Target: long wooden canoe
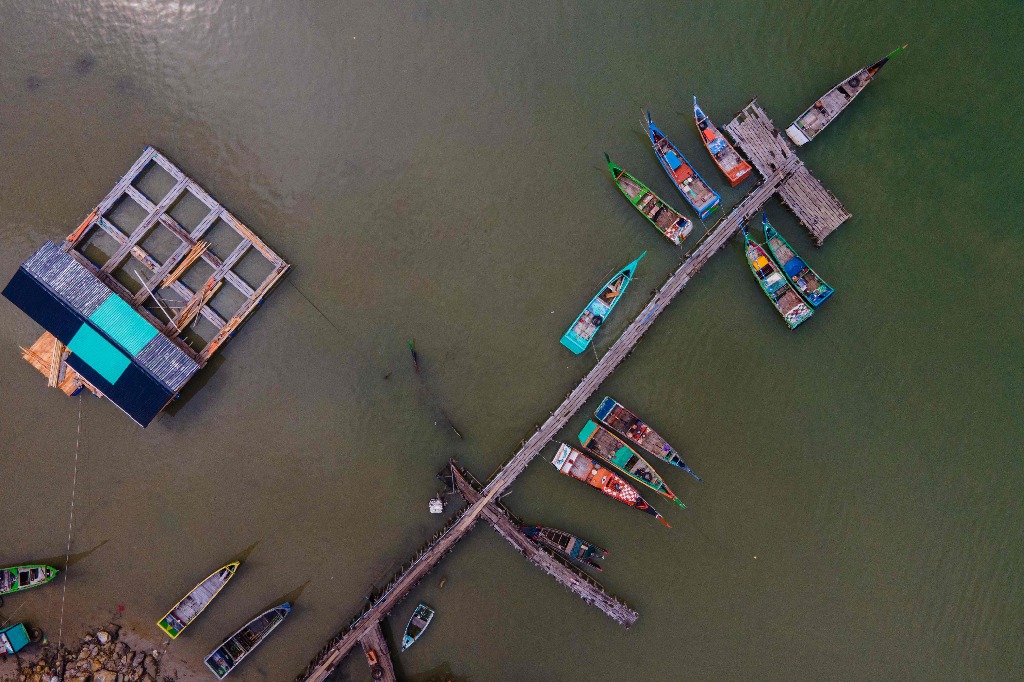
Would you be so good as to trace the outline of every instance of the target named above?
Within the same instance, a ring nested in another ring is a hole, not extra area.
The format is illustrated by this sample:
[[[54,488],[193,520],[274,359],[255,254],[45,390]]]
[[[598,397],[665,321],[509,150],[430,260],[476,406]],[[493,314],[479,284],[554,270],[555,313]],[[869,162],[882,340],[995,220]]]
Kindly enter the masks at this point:
[[[662,495],[684,508],[686,507],[669,488],[653,467],[614,433],[593,421],[589,421],[577,436],[584,450],[610,463],[632,479]]]
[[[598,459],[594,459],[563,443],[559,447],[552,461],[553,466],[563,474],[586,483],[611,498],[655,517],[667,527],[671,527],[668,523],[639,493],[635,488],[607,467]]]
[[[733,187],[749,177],[751,172],[751,165],[744,160],[698,105],[696,95],[693,99],[695,122],[702,141],[714,161]]]
[[[811,316],[813,311],[796,292],[762,246],[751,239],[744,224],[745,254],[750,268],[762,290],[783,318],[790,329],[794,329]]]
[[[241,562],[234,561],[218,569],[198,584],[188,593],[157,623],[160,628],[173,639],[177,638],[183,630],[189,626],[208,606],[235,574]]]
[[[627,265],[609,280],[576,319],[572,326],[565,332],[560,342],[576,354],[582,353],[590,343],[600,327],[617,304],[626,290],[641,259],[646,255],[646,251],[635,260]]]
[[[704,481],[686,463],[674,448],[669,445],[666,440],[633,413],[611,397],[605,397],[595,411],[595,417],[610,429],[618,433],[650,454],[687,472],[699,481]]]
[[[681,152],[652,121],[650,113],[646,111],[646,131],[651,141],[653,149],[663,168],[683,196],[703,220],[720,206],[721,198],[699,174],[686,159]]]
[[[660,232],[674,244],[679,245],[692,233],[692,222],[661,199],[641,182],[611,161],[606,152],[605,157],[614,180],[622,193],[639,212]]]
[[[763,213],[762,222],[767,248],[774,260],[779,266],[790,282],[807,302],[814,308],[818,307],[834,293],[834,289],[822,279],[799,256],[788,243],[769,223],[767,217]]]
[[[230,672],[280,625],[292,610],[291,603],[285,602],[267,610],[247,623],[227,639],[205,658],[205,664],[218,679],[222,679]]]

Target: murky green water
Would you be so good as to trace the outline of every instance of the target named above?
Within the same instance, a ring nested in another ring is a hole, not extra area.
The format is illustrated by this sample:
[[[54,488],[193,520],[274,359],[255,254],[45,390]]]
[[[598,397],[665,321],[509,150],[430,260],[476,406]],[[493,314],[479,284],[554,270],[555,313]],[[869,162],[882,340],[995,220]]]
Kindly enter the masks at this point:
[[[8,302],[0,302],[1,565],[64,554],[79,408],[82,412],[73,552],[101,547],[71,568],[65,607],[65,639],[110,616],[156,637],[155,620],[193,584],[237,552],[260,540],[235,582],[171,650],[196,662],[256,610],[305,584],[292,618],[237,673],[238,680],[289,680],[361,605],[362,596],[432,533],[439,520],[425,513],[437,470],[454,455],[483,478],[508,456],[594,362],[593,354],[571,358],[556,340],[608,273],[648,249],[638,280],[595,344],[602,353],[679,257],[622,199],[603,169],[602,151],[680,206],[639,131],[639,111],[646,106],[706,177],[724,187],[692,129],[690,94],[722,125],[754,95],[783,126],[834,82],[907,41],[911,46],[802,157],[855,216],[819,250],[777,202],[768,206],[769,218],[839,292],[810,322],[791,334],[754,286],[737,244],[714,257],[606,386],[669,437],[706,481],[702,487],[680,472],[662,471],[689,509],[661,502],[673,530],[590,492],[537,459],[505,501],[523,517],[578,533],[611,550],[601,580],[642,614],[627,633],[530,566],[487,528],[477,528],[390,619],[393,638],[420,598],[438,608],[435,626],[397,665],[409,679],[443,664],[473,680],[844,678],[1008,678],[1022,675],[1021,399],[1020,215],[1021,10],[1019,3],[825,3],[723,4],[505,3],[31,2],[0,7],[0,275],[4,282],[43,240],[61,238],[78,224],[148,143],[159,147],[294,264],[294,271],[199,379],[202,388],[144,432],[99,399],[65,399],[17,356],[40,330]],[[39,623],[53,639],[60,625],[61,589],[55,586],[7,600],[2,615]],[[364,665],[353,656],[338,679],[369,679]],[[415,337],[424,372],[414,375],[405,343]],[[443,425],[442,409],[466,437],[460,441]],[[585,419],[581,414],[562,437],[570,442]],[[729,205],[750,186],[722,192]]]

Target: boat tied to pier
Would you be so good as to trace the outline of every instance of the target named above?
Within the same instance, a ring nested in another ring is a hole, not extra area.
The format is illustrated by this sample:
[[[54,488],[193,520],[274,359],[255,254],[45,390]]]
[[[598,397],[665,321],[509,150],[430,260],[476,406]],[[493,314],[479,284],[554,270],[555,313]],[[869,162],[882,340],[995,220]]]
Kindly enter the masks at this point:
[[[561,530],[547,527],[522,525],[520,529],[525,535],[539,545],[568,558],[590,566],[598,570],[603,570],[597,561],[606,557],[607,551],[578,537]]]
[[[782,236],[771,226],[765,214],[762,214],[762,222],[767,248],[774,261],[778,264],[790,282],[810,305],[815,309],[834,293],[834,289],[818,276],[816,272],[805,263]]]
[[[232,578],[238,569],[240,562],[236,561],[225,565],[218,569],[198,584],[181,599],[157,624],[166,634],[175,639],[201,614]]]
[[[672,447],[653,429],[620,403],[610,397],[605,397],[595,411],[595,417],[608,428],[618,433],[641,448],[646,452],[662,460],[687,472],[698,481],[703,482],[702,478],[695,473]]]
[[[656,511],[639,493],[635,488],[600,462],[563,443],[559,447],[552,461],[553,466],[563,474],[584,482],[611,498],[655,517],[667,527],[671,527],[661,514]]]
[[[638,258],[627,265],[611,278],[585,308],[561,339],[561,343],[576,354],[582,353],[590,343],[598,330],[620,300],[634,275],[639,262],[646,254],[646,250]]]
[[[836,85],[805,111],[786,129],[786,133],[796,146],[801,146],[809,142],[833,121],[863,90],[874,78],[887,61],[904,50],[908,45],[904,45],[880,60],[858,71]]]
[[[434,609],[422,602],[417,605],[406,626],[404,633],[401,647],[401,651],[405,651],[415,643],[420,638],[431,623],[434,617],[435,613]]]
[[[794,329],[811,316],[813,311],[796,292],[771,259],[763,247],[752,240],[745,225],[742,228],[745,244],[745,254],[750,268],[762,290],[782,316],[790,329]]]
[[[205,664],[218,679],[222,679],[230,672],[277,628],[291,612],[292,606],[288,601],[267,610],[251,620],[227,639],[205,658]]]
[[[57,576],[59,570],[51,566],[39,564],[30,564],[5,568],[0,568],[0,596],[11,594],[49,583]]]
[[[639,212],[660,232],[674,244],[679,245],[692,233],[692,222],[661,199],[641,182],[611,161],[609,155],[605,154],[612,177],[622,193]]]
[[[577,436],[585,451],[598,457],[614,466],[631,478],[669,499],[685,509],[685,506],[669,488],[653,467],[614,433],[591,420],[584,427]]]
[[[646,131],[651,141],[655,154],[664,169],[683,196],[703,220],[720,206],[721,198],[697,172],[678,149],[651,120],[650,112],[646,112]]]
[[[698,105],[696,95],[693,100],[695,122],[702,141],[715,163],[726,177],[733,188],[751,175],[751,165],[744,160]]]

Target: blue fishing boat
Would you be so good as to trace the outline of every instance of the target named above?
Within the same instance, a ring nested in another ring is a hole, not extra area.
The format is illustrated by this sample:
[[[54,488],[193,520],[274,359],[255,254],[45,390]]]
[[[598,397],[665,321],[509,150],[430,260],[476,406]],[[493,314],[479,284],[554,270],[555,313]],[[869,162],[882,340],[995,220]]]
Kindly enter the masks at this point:
[[[770,224],[765,214],[762,214],[762,223],[768,250],[775,261],[781,268],[791,283],[803,297],[812,307],[817,308],[830,296],[834,293],[834,289],[818,276],[799,256],[786,241]]]
[[[688,162],[680,151],[653,122],[649,112],[646,112],[646,127],[655,153],[664,169],[683,196],[703,220],[720,206],[721,198]]]
[[[590,343],[599,328],[621,298],[633,276],[640,260],[646,255],[646,250],[642,255],[626,266],[611,278],[601,290],[590,302],[561,339],[561,343],[576,354],[582,353]]]

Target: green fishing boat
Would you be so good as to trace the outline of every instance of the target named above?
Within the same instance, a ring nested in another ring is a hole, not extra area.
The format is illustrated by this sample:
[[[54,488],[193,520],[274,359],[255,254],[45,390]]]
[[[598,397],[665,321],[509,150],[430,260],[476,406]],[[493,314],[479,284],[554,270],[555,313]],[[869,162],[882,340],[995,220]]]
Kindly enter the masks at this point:
[[[611,161],[609,155],[605,154],[612,177],[623,194],[638,211],[660,232],[674,244],[679,245],[692,233],[692,222],[667,204],[642,183]]]
[[[45,565],[37,565],[33,564],[6,568],[0,568],[0,596],[10,594],[46,584],[53,580],[59,573],[58,569]]]
[[[813,307],[817,309],[835,290],[818,276],[816,272],[805,263],[782,236],[771,226],[765,214],[762,215],[762,222],[767,248],[774,261],[778,264],[790,282],[807,302]]]
[[[814,312],[797,293],[780,271],[780,269],[769,256],[765,248],[751,239],[745,225],[741,224],[745,245],[745,254],[750,268],[762,290],[782,316],[790,329],[794,329],[810,317]]]
[[[610,431],[591,420],[585,426],[577,436],[586,450],[611,464],[628,476],[673,501],[685,509],[684,505],[659,476],[653,467],[623,441]]]

